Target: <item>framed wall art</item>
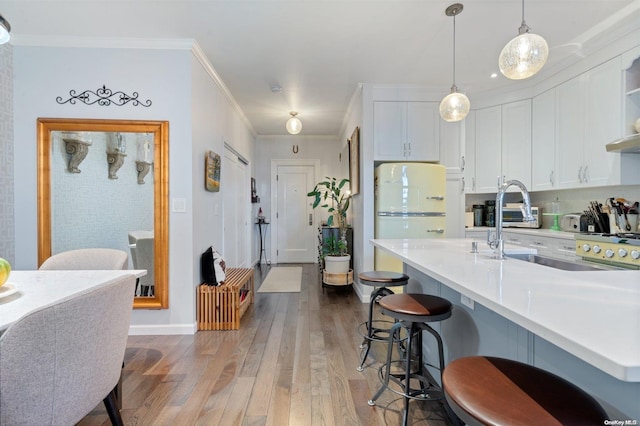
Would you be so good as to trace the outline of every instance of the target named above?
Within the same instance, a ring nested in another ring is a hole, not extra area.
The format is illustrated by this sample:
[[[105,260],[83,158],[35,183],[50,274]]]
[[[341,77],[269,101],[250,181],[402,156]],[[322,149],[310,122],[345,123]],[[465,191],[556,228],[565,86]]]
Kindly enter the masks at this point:
[[[350,181],[351,195],[355,195],[359,193],[359,127],[356,127],[352,134],[351,138],[349,140],[349,177]]]
[[[219,154],[217,154],[213,151],[207,151],[205,159],[205,190],[212,192],[220,192],[220,181],[221,159]]]

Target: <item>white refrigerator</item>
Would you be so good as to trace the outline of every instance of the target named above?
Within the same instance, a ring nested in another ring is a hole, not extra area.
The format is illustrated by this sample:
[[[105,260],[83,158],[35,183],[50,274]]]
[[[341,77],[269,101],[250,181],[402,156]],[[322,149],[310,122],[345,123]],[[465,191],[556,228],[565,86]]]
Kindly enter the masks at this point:
[[[446,170],[443,165],[426,163],[384,163],[375,168],[375,238],[382,239],[429,238],[442,238],[445,234],[446,212],[446,201],[445,197],[446,187]],[[375,253],[375,270],[384,270],[402,272],[402,261],[376,248]]]

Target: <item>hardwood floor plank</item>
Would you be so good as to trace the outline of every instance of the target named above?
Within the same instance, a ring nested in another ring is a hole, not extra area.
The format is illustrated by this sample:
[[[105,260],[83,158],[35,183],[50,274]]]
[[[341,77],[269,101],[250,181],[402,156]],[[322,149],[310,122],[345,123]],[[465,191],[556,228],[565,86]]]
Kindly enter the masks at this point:
[[[362,304],[353,291],[326,289],[323,295],[317,264],[303,264],[301,293],[257,293],[254,305],[243,316],[240,330],[200,331],[193,336],[129,336],[123,373],[123,419],[126,425],[230,426],[251,425],[301,426],[312,425],[351,425],[374,426],[398,425],[401,421],[402,399],[390,391],[384,392],[373,408],[366,403],[379,388],[378,367],[386,355],[386,343],[374,343],[365,370],[358,373],[361,337],[355,327],[368,316],[368,304]],[[412,425],[449,425],[440,403],[411,401],[410,421]],[[101,403],[94,411],[80,422],[79,426],[111,425]],[[263,266],[262,270],[256,269],[256,288],[260,285],[270,268]]]

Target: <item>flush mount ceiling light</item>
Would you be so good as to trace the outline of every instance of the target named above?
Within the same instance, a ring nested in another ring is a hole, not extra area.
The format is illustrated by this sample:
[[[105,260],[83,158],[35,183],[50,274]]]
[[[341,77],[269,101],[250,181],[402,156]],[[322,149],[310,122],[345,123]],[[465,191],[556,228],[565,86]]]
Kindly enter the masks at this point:
[[[519,35],[514,38],[503,48],[499,57],[499,66],[500,70],[505,77],[514,80],[518,80],[525,79],[534,75],[543,67],[547,60],[548,56],[548,45],[544,38],[536,34],[531,33],[525,21],[524,14],[524,0],[522,0],[522,22],[519,28]]]
[[[4,44],[10,40],[10,35],[11,27],[8,21],[6,21],[0,14],[0,44]]]
[[[450,5],[445,11],[446,16],[453,16],[453,84],[451,88],[451,93],[442,100],[439,109],[441,117],[448,122],[456,122],[465,118],[470,109],[470,102],[467,96],[462,93],[459,93],[455,82],[455,16],[461,13],[463,9],[463,5],[459,3]]]
[[[302,128],[302,124],[299,118],[296,117],[298,113],[294,111],[290,112],[291,117],[286,123],[286,128],[289,133],[293,135],[299,134]]]

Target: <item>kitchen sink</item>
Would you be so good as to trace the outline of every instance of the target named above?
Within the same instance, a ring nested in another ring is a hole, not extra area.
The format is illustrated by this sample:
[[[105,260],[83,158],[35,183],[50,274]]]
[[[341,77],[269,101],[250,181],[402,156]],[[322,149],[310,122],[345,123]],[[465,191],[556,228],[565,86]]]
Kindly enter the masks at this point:
[[[611,270],[611,268],[600,267],[593,265],[556,259],[547,257],[540,256],[535,254],[506,254],[506,257],[525,261],[567,271],[602,271]]]

